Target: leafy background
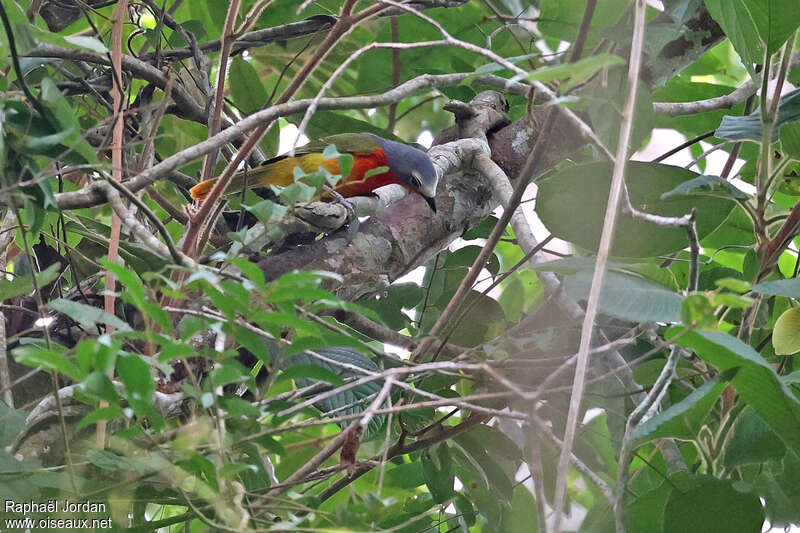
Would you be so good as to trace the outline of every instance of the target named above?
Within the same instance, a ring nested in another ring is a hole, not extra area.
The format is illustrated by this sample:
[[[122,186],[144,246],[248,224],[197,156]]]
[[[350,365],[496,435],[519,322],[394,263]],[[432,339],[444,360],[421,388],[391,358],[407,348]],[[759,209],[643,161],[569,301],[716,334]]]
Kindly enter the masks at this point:
[[[318,236],[292,242],[285,221],[331,176],[312,176],[275,196],[235,198],[190,267],[165,248],[187,241],[186,189],[201,173],[203,158],[195,157],[125,202],[159,245],[123,230],[118,261],[109,260],[113,212],[105,200],[77,208],[64,206],[64,192],[83,191],[111,176],[112,80],[125,83],[124,177],[209,139],[214,93],[222,80],[224,127],[288,98],[373,96],[425,75],[465,73],[460,79],[414,92],[390,105],[315,111],[304,130],[306,137],[364,131],[428,145],[454,123],[448,101],[468,102],[488,87],[505,92],[510,126],[489,136],[493,159],[514,179],[554,105],[574,111],[613,152],[616,148],[628,87],[626,75],[636,3],[623,0],[458,1],[413,3],[425,11],[367,18],[336,39],[319,63],[305,71],[351,2],[319,0],[299,9],[295,0],[241,3],[237,25],[253,12],[253,28],[305,28],[246,46],[236,40],[222,77],[219,47],[230,4],[216,1],[130,4],[122,28],[123,73],[110,69],[115,2],[4,2],[0,50],[1,279],[0,382],[0,493],[5,500],[104,502],[109,511],[57,517],[106,518],[120,531],[623,531],[759,531],[800,525],[800,407],[796,355],[800,350],[797,234],[798,62],[794,54],[800,17],[797,0],[661,0],[648,6],[643,74],[633,116],[632,162],[625,177],[635,208],[678,218],[695,209],[700,255],[693,258],[685,229],[662,227],[622,214],[598,305],[595,345],[607,348],[593,356],[569,471],[559,470],[573,372],[557,370],[579,348],[580,320],[590,289],[613,165],[565,124],[543,131],[548,157],[536,170],[520,209],[545,247],[529,262],[520,226],[507,227],[486,261],[478,261],[501,212],[485,179],[472,170],[446,178],[438,197],[458,200],[462,190],[488,191],[473,211],[490,215],[479,221],[444,209],[433,222],[405,203],[377,216],[399,235],[431,249],[419,268],[409,256],[377,282],[304,265],[275,277],[258,257],[323,246]],[[284,115],[257,144],[264,158],[292,145],[303,114]],[[559,97],[550,107],[511,86],[543,82]],[[408,359],[432,332],[445,341],[436,359]],[[116,305],[103,309],[106,269],[118,278]],[[559,477],[566,480],[566,520],[556,525]],[[664,392],[640,424],[631,414],[659,389]],[[230,143],[211,169],[218,176],[240,145]],[[371,283],[367,296],[350,302],[348,283]],[[461,294],[458,288],[473,265],[481,269],[478,281]],[[700,108],[695,102],[732,94],[727,103]],[[413,218],[430,225],[430,232],[407,233]],[[404,43],[402,48],[359,51],[373,43]],[[776,85],[784,89],[776,114],[769,111]],[[452,40],[434,48],[412,44],[443,39],[443,29]],[[693,260],[699,271],[697,290],[688,290]],[[433,241],[438,223],[447,227],[447,241]],[[359,227],[351,221],[348,237],[357,248]],[[695,140],[663,161],[660,157],[686,140]],[[352,420],[365,422],[362,435],[353,438]],[[455,299],[459,313],[440,319]],[[355,13],[381,4],[360,1]]]

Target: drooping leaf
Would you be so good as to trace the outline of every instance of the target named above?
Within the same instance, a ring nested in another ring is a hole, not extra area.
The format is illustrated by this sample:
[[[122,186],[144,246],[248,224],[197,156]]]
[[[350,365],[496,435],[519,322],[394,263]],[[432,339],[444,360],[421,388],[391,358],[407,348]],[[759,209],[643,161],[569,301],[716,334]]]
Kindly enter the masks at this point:
[[[726,333],[715,331],[691,331],[675,339],[676,344],[692,349],[699,357],[723,372],[738,367],[738,372],[731,380],[742,400],[751,406],[759,415],[783,440],[786,445],[796,451],[800,451],[800,402],[779,377],[771,365],[751,347],[740,340]],[[668,330],[668,338],[672,338],[681,331],[678,327]]]
[[[760,109],[750,114],[743,116],[725,115],[715,133],[715,137],[728,140],[746,140],[760,142],[763,130]],[[783,126],[800,120],[800,88],[783,95],[780,99],[777,114],[773,128],[773,139],[777,139]]]
[[[603,224],[611,178],[612,166],[608,163],[592,163],[568,168],[541,182],[537,199],[537,212],[545,226],[556,236],[590,250],[597,250]],[[698,233],[701,239],[721,224],[734,207],[734,201],[698,195],[677,195],[662,199],[662,195],[697,177],[696,173],[677,167],[659,164],[630,162],[626,174],[626,181],[634,207],[652,214],[678,217],[686,215],[696,208]],[[667,228],[633,218],[626,214],[619,214],[612,254],[625,257],[651,257],[677,251],[689,246],[684,228]]]
[[[658,438],[694,439],[719,396],[727,385],[727,380],[716,377],[706,382],[691,393],[687,397],[654,416],[635,428],[630,437],[636,445]]]

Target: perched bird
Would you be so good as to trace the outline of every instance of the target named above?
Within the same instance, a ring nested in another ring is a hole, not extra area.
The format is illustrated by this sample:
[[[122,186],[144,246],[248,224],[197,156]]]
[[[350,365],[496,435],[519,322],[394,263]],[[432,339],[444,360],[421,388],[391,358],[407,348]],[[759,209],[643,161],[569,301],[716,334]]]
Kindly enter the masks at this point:
[[[390,184],[398,184],[421,195],[435,213],[435,197],[438,178],[432,163],[425,152],[411,146],[367,133],[346,133],[320,138],[296,150],[294,156],[282,155],[269,160],[259,167],[246,171],[247,187],[254,188],[274,186],[287,186],[294,183],[294,167],[298,167],[306,173],[312,173],[323,167],[333,174],[339,174],[339,158],[323,159],[323,150],[332,143],[340,153],[350,153],[353,157],[353,168],[347,176],[342,177],[332,190],[344,197],[371,195],[375,189]],[[190,189],[191,198],[200,201],[204,200],[213,186],[215,179],[210,179],[199,183]],[[226,194],[236,193],[241,190],[245,181],[245,172],[239,172],[234,176]],[[371,170],[382,169],[386,169],[367,175]]]

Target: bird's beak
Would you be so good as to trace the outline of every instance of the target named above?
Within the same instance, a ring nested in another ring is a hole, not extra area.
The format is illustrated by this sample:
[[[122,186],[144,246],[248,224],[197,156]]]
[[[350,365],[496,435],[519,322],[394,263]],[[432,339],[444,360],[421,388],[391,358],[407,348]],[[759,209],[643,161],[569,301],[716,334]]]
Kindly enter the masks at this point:
[[[435,198],[431,197],[423,196],[424,199],[434,213],[438,212],[437,211],[437,210],[435,202]]]

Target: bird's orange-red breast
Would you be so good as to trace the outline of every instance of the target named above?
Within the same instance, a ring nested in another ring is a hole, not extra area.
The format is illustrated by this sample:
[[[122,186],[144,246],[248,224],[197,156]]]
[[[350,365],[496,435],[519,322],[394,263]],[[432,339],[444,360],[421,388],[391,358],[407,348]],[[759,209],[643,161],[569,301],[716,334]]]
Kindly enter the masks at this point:
[[[435,170],[426,153],[414,147],[367,133],[347,133],[320,138],[296,150],[294,156],[278,156],[253,169],[236,174],[225,194],[234,194],[241,191],[246,179],[248,187],[287,186],[294,183],[294,168],[298,167],[305,173],[312,173],[322,167],[334,174],[340,174],[338,158],[324,159],[323,150],[330,145],[334,145],[340,153],[350,153],[353,157],[353,168],[347,176],[342,177],[333,189],[343,197],[362,196],[370,195],[375,189],[390,184],[398,184],[421,195],[432,209],[436,210],[434,200],[438,178]],[[190,189],[192,199],[203,201],[213,186],[215,179],[199,183]],[[387,170],[368,174],[383,167]]]

